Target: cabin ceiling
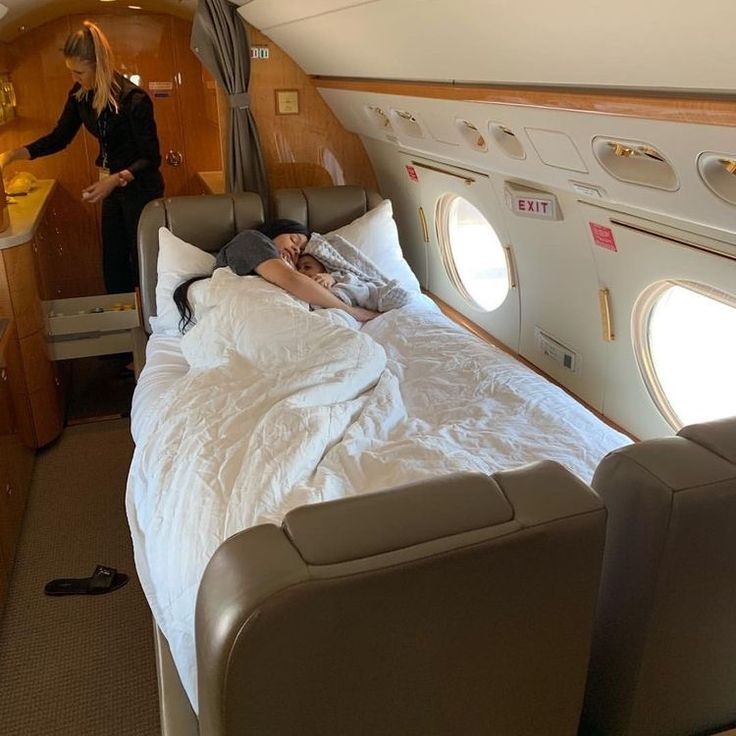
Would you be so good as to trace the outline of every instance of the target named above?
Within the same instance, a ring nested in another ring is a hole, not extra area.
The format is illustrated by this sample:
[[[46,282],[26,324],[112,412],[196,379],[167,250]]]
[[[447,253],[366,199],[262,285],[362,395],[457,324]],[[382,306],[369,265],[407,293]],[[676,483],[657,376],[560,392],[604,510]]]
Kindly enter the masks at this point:
[[[502,0],[270,0],[247,0],[237,3],[242,16],[283,48],[308,74],[349,77],[468,82],[500,84],[525,84],[705,91],[733,93],[736,88],[733,75],[736,49],[722,32],[736,23],[736,4],[731,0],[708,0],[673,4],[671,0],[556,0],[527,0],[518,4]]]
[[[587,0],[528,1],[513,4],[505,0],[228,0],[238,6],[242,17],[284,49],[308,75],[499,84],[598,87],[733,94],[736,90],[732,69],[736,66],[736,49],[721,30],[736,25],[736,4],[731,0],[700,0],[696,3],[678,3],[674,13],[671,0]],[[0,0],[0,41],[10,42],[20,34],[59,16],[76,13],[133,12],[128,6],[139,5],[144,12],[165,12],[191,19],[198,0]]]
[[[108,12],[125,12],[129,13],[140,12],[129,8],[129,6],[139,6],[143,12],[161,12],[191,18],[197,5],[197,0],[111,0],[107,2],[96,0],[0,0],[0,41],[10,42],[19,35],[37,26],[61,16],[79,13],[87,13],[91,15]],[[2,6],[8,9],[3,16]]]

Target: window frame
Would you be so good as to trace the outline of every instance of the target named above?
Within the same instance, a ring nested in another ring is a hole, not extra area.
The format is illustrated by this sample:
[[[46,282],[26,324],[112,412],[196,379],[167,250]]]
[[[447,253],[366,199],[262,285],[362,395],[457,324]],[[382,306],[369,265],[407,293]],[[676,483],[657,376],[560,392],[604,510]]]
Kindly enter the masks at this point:
[[[641,377],[650,396],[655,405],[669,425],[677,431],[686,426],[673,407],[664,390],[657,374],[649,340],[651,318],[655,307],[666,292],[675,287],[683,288],[705,297],[710,298],[736,309],[736,296],[703,283],[682,279],[665,279],[651,284],[641,293],[634,306],[631,318],[631,333],[634,353]]]
[[[508,252],[501,239],[496,229],[481,210],[469,200],[454,192],[448,192],[439,197],[435,205],[435,226],[438,245],[443,266],[452,284],[465,301],[473,308],[486,314],[491,314],[500,308],[507,299],[513,287],[511,269]],[[505,266],[506,288],[503,298],[495,306],[490,309],[480,304],[469,292],[459,272],[452,249],[452,240],[450,236],[450,217],[456,202],[463,202],[477,211],[494,234],[504,259]]]

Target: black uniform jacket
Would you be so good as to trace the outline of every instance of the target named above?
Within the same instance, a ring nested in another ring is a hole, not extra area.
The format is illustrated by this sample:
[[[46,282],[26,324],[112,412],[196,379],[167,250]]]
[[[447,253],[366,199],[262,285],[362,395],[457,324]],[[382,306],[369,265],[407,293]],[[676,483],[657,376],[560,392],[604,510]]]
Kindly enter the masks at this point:
[[[127,168],[134,176],[136,183],[143,189],[152,192],[163,189],[163,182],[159,169],[161,158],[152,101],[145,91],[115,71],[115,96],[119,105],[117,113],[109,104],[99,117],[92,107],[92,92],[87,93],[80,101],[75,96],[80,87],[76,83],[69,92],[65,106],[54,130],[47,135],[26,146],[32,159],[55,153],[65,148],[72,141],[82,124],[100,142],[99,154],[95,162],[97,166],[105,166],[113,173]]]

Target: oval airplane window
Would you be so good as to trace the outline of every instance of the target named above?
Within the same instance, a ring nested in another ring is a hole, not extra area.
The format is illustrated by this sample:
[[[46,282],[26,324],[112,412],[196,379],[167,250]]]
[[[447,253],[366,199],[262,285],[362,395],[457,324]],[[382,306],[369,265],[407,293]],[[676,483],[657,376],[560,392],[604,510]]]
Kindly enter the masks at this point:
[[[505,251],[497,234],[483,214],[472,204],[458,195],[446,194],[437,202],[436,215],[440,248],[445,269],[453,284],[470,304],[485,311],[492,311],[502,304],[509,292],[509,274]]]
[[[669,281],[655,284],[642,294],[634,313],[635,347],[640,368],[650,393],[667,421],[677,430],[686,425],[736,415],[736,388],[734,384],[736,363],[736,297],[706,286],[690,282]]]

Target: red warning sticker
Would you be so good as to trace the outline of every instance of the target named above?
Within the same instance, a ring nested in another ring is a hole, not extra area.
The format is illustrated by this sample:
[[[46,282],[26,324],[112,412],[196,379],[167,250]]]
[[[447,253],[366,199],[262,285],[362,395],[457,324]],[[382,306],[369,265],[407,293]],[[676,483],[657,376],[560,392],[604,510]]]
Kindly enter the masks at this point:
[[[406,170],[410,179],[411,180],[417,182],[418,182],[418,175],[415,168],[413,166],[407,165],[406,166]]]
[[[589,222],[589,225],[595,244],[601,247],[617,252],[617,249],[613,232],[611,228],[595,223]]]

